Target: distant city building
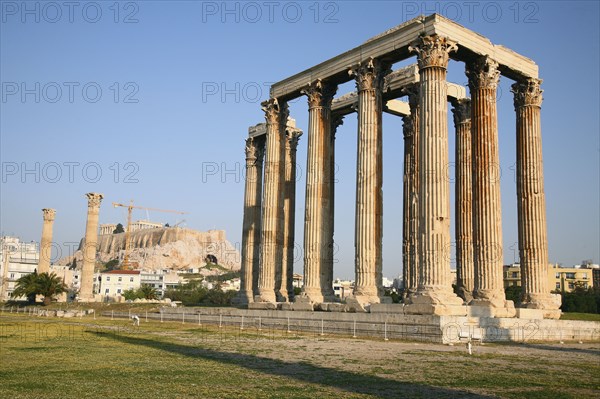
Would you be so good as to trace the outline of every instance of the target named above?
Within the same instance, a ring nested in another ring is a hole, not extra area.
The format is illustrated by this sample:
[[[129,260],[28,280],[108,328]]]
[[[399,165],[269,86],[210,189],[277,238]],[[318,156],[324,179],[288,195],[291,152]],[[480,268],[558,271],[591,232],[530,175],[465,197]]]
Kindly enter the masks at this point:
[[[346,280],[336,279],[333,283],[333,287],[335,296],[343,300],[347,297],[352,294],[354,287],[354,281],[350,280]]]
[[[571,292],[575,287],[580,286],[584,288],[589,288],[595,286],[593,279],[593,272],[600,269],[595,269],[584,267],[577,265],[573,267],[562,267],[550,264],[548,270],[548,281],[551,290],[560,291]],[[519,263],[509,265],[505,265],[503,269],[504,279],[504,287],[515,286],[521,286],[521,269]]]
[[[106,300],[111,299],[118,299],[126,291],[130,289],[138,289],[141,284],[141,272],[138,270],[112,270],[107,272],[102,272],[97,280],[98,282],[98,294],[102,295]]]
[[[20,241],[19,238],[6,236],[0,237],[0,300],[8,300],[15,288],[16,282],[20,277],[34,272],[38,266],[39,258],[39,248],[38,243],[34,242],[25,243]]]

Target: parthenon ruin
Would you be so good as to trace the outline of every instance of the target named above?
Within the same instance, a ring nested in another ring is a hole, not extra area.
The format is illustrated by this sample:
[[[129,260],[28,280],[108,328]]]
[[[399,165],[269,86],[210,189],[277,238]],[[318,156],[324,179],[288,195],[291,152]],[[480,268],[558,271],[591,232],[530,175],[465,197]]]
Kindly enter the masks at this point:
[[[333,270],[334,185],[335,133],[347,113],[358,112],[355,236],[355,286],[352,299],[364,307],[384,302],[382,285],[383,179],[382,150],[382,111],[402,116],[404,140],[403,242],[404,312],[410,314],[511,317],[518,313],[512,302],[505,299],[502,278],[503,255],[496,100],[496,90],[501,75],[515,81],[512,87],[516,117],[516,150],[519,253],[522,270],[522,308],[537,309],[546,318],[559,318],[560,297],[550,294],[547,279],[548,256],[540,120],[542,92],[536,63],[435,13],[410,20],[346,52],[272,85],[270,99],[262,104],[266,122],[252,127],[246,142],[246,175],[242,253],[242,275],[238,303],[274,309],[277,302],[323,303],[336,301],[332,290]],[[304,288],[301,296],[294,298],[291,284],[294,243],[296,145],[302,133],[289,116],[287,102],[305,94],[308,99],[307,166],[304,235]],[[452,103],[456,138],[456,168],[455,219],[458,296],[452,289],[450,273],[450,183],[446,173],[449,162],[448,131],[448,102]],[[464,62],[470,95],[468,99],[465,88],[446,82],[448,59]],[[355,79],[357,91],[334,99],[339,85]],[[392,72],[391,65],[416,55],[418,63]],[[407,95],[408,104],[396,99]]]

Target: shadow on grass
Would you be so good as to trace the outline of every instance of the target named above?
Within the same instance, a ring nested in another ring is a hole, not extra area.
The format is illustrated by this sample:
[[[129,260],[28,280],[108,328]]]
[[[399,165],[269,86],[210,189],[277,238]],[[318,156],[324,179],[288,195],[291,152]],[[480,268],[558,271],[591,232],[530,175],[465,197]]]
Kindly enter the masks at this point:
[[[588,349],[581,348],[567,347],[555,346],[539,344],[534,344],[520,343],[520,346],[533,349],[546,350],[562,352],[581,353],[589,354],[593,355],[600,356],[600,349],[596,349],[586,348]]]
[[[364,394],[380,398],[459,398],[482,399],[491,398],[491,396],[480,395],[460,390],[448,389],[421,384],[387,379],[378,376],[359,374],[347,371],[311,365],[305,362],[286,362],[247,354],[226,352],[205,348],[184,345],[143,338],[100,332],[93,332],[99,336],[109,338],[131,345],[140,345],[168,352],[193,358],[199,358],[233,365],[266,374],[293,379],[303,382],[328,386],[353,393]]]

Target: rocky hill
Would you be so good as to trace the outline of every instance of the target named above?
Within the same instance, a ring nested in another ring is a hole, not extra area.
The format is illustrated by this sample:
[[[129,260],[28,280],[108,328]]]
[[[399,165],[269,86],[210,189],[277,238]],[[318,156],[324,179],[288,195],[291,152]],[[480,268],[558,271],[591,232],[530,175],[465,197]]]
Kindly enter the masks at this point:
[[[240,270],[240,254],[233,244],[226,240],[225,231],[221,230],[210,230],[206,232],[202,232],[185,228],[167,227],[168,228],[145,229],[136,231],[131,233],[131,248],[129,258],[130,262],[143,269],[152,270],[168,269],[175,270],[184,270],[203,267],[206,263],[205,258],[209,255],[216,257],[217,263],[228,270],[235,271]],[[99,234],[97,260],[103,264],[115,259],[122,260],[124,255],[125,233],[100,235]],[[62,265],[71,264],[74,258],[80,268],[83,258],[82,248],[85,244],[82,238],[78,251],[72,256],[61,259],[57,264]]]

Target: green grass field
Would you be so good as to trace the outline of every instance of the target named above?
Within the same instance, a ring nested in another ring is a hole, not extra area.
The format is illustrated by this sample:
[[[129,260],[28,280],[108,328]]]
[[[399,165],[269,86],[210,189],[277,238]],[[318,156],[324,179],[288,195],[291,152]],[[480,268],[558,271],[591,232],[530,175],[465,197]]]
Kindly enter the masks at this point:
[[[4,313],[0,318],[0,398],[320,398],[492,398],[600,398],[600,344],[532,345],[478,345],[470,357],[464,347],[422,343],[341,338],[336,336],[298,336],[280,331],[249,331],[176,323],[142,322],[140,327],[132,327],[130,320],[38,318]]]

